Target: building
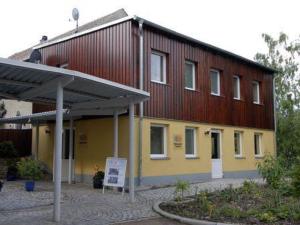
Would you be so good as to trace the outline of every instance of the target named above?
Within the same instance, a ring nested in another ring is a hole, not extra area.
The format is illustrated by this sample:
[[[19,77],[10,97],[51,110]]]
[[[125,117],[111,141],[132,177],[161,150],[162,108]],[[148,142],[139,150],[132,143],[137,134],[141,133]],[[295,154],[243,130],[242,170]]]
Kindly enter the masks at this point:
[[[42,57],[41,63],[82,72],[144,90],[150,93],[150,100],[135,109],[136,159],[137,166],[135,173],[136,182],[145,185],[152,185],[172,183],[179,179],[184,179],[193,182],[206,179],[226,177],[244,177],[252,178],[257,176],[256,164],[268,154],[275,155],[275,137],[273,79],[274,70],[242,57],[186,36],[136,16],[130,18],[122,9],[96,23],[92,22],[79,28],[78,32],[71,31],[56,38],[41,43],[33,48],[40,50]],[[80,118],[74,122],[74,154],[75,176],[78,181],[90,182],[96,165],[104,170],[106,157],[113,156],[113,117],[89,117]],[[54,141],[54,123],[39,124],[38,134],[38,147],[32,150],[37,153],[39,159],[47,163],[52,169]],[[119,121],[119,137],[118,156],[128,158],[128,134],[127,130],[128,114],[121,114]],[[62,174],[62,178],[66,180],[68,172],[68,156],[69,124],[65,122]],[[52,107],[34,103],[33,112],[49,111]],[[32,135],[35,140],[37,135]]]

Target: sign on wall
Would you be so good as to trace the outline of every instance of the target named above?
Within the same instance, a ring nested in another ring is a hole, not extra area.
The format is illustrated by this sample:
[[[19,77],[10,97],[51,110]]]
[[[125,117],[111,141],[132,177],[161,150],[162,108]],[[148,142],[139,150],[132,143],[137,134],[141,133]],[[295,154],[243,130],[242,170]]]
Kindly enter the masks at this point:
[[[104,180],[104,186],[123,187],[124,187],[125,181],[126,171],[127,159],[122,158],[118,158],[110,157],[106,159],[105,175]]]

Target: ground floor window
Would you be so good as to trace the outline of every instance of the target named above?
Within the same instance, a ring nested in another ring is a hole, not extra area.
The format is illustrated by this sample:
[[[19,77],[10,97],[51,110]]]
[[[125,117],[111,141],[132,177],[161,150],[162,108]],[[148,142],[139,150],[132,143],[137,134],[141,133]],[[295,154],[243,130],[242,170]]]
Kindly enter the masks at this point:
[[[237,157],[241,157],[242,155],[242,133],[238,131],[235,131],[234,134],[234,146],[235,156]]]
[[[195,157],[196,155],[196,129],[194,128],[187,127],[185,130],[185,153],[186,157]]]
[[[254,136],[254,144],[255,156],[261,156],[262,154],[261,143],[262,139],[262,135],[258,133],[255,133]]]
[[[150,139],[151,145],[151,156],[152,158],[159,157],[165,157],[166,155],[166,126],[162,125],[160,125],[154,124],[156,125],[151,125],[151,141]]]

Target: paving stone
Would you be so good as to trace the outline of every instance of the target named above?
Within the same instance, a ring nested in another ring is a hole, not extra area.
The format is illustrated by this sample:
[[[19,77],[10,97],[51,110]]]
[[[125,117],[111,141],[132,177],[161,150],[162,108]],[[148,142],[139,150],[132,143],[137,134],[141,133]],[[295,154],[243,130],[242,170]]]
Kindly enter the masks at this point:
[[[168,200],[174,198],[175,187],[160,188],[156,189],[141,190],[136,192],[136,199],[134,203],[129,203],[129,195],[125,193],[123,197],[120,192],[106,191],[104,195],[101,190],[94,190],[91,186],[83,184],[77,184],[73,185],[63,184],[62,189],[61,221],[59,224],[64,225],[93,225],[112,224],[118,222],[132,221],[147,218],[155,218],[159,216],[151,210],[154,203],[159,200]],[[6,182],[3,190],[0,194],[0,225],[39,225],[43,224],[50,225],[58,224],[52,222],[53,196],[53,183],[49,182],[37,182],[35,192],[25,192],[23,182]],[[193,184],[190,186],[190,190],[186,195],[194,195],[196,191],[222,189],[230,185],[234,187],[240,186],[245,181],[242,179],[219,179],[208,182]],[[262,180],[255,180],[258,182],[262,182]]]

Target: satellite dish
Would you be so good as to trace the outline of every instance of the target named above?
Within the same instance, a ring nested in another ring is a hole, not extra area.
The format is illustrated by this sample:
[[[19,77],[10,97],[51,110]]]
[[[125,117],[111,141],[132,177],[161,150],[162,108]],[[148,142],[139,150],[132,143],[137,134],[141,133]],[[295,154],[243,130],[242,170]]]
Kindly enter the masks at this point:
[[[79,10],[77,8],[73,8],[72,12],[72,16],[75,21],[76,21],[76,28],[75,33],[79,32],[78,31],[78,24],[79,14]]]
[[[75,21],[78,21],[79,17],[79,10],[77,8],[73,8],[72,12],[72,16]]]

